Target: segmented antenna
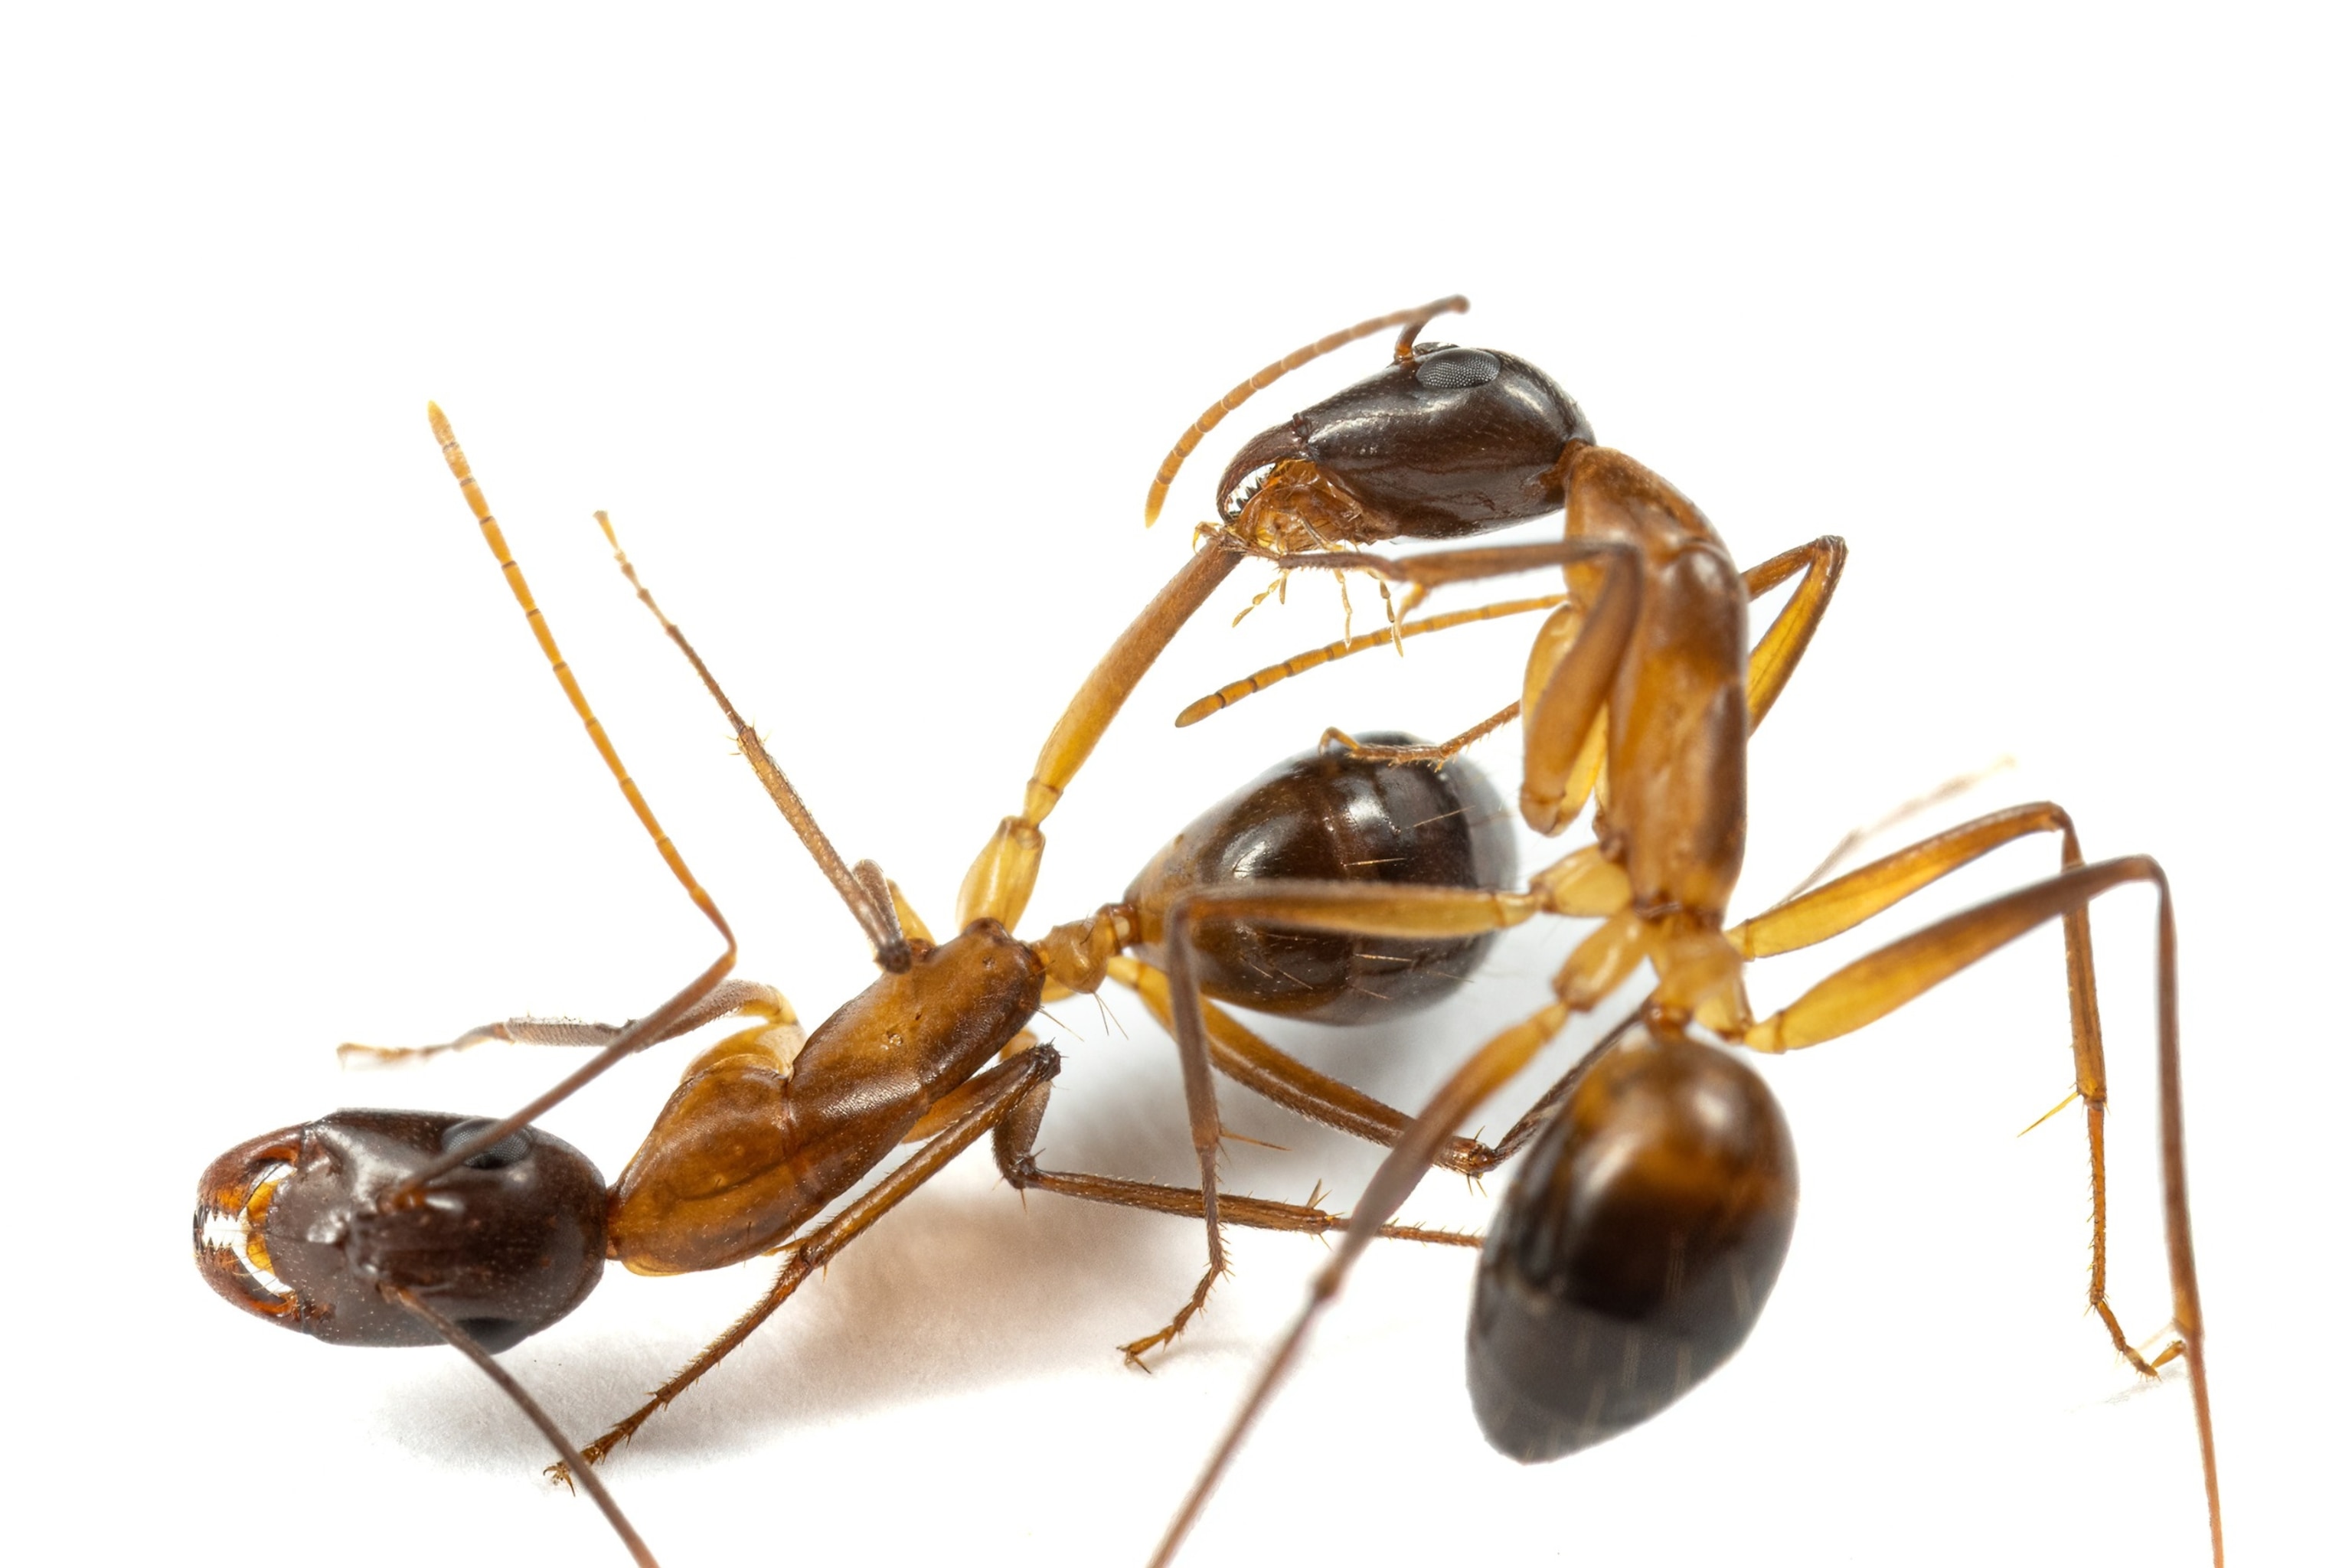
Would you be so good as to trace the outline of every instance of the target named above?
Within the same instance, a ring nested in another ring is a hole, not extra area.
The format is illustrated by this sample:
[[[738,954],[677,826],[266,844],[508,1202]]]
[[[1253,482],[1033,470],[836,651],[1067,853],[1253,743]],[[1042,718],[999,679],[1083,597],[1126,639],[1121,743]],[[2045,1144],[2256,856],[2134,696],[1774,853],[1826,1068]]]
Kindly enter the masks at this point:
[[[1410,326],[1413,332],[1436,315],[1465,311],[1470,307],[1465,297],[1455,295],[1360,322],[1300,348],[1265,367],[1227,392],[1199,416],[1171,449],[1148,491],[1145,513],[1147,528],[1157,521],[1171,486],[1184,461],[1205,436],[1244,402],[1285,374],[1342,346],[1392,327]],[[1400,344],[1400,352],[1409,352],[1412,337],[1410,331]]]

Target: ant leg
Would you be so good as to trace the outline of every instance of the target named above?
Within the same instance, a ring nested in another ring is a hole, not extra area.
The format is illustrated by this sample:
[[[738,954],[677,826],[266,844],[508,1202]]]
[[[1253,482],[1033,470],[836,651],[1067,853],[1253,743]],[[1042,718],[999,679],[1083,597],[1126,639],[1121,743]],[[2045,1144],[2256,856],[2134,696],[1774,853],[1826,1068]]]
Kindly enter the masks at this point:
[[[962,1087],[971,1091],[962,1114],[930,1142],[832,1218],[799,1240],[786,1242],[775,1249],[786,1259],[765,1296],[639,1407],[580,1451],[591,1465],[598,1462],[738,1347],[810,1278],[873,1225],[1018,1107],[1030,1091],[1049,1080],[1059,1071],[1059,1053],[1040,1045],[997,1064]],[[568,1481],[562,1466],[550,1472]]]
[[[2038,831],[2060,834],[2062,870],[2070,874],[2084,865],[2075,829],[2063,808],[2042,802],[1995,813],[1923,841],[1770,909],[1725,933],[1746,958],[1769,957],[1828,941],[2004,844]],[[2087,910],[2079,907],[2062,912],[2076,1075],[2074,1094],[2084,1102],[2091,1166],[2093,1245],[2088,1304],[2105,1324],[2116,1352],[2146,1376],[2175,1352],[2171,1350],[2150,1361],[2128,1340],[2106,1299],[2106,1191],[2104,1149],[2106,1079]]]
[[[698,882],[627,772],[559,647],[441,409],[428,403],[428,421],[481,532],[553,674],[630,807],[677,881],[724,940],[724,951],[707,969],[652,1012],[625,1028],[591,1060],[523,1108],[425,1164],[383,1196],[385,1205],[407,1200],[432,1179],[462,1163],[516,1131],[654,1039],[719,986],[731,971],[738,952],[732,931],[714,900]]]
[[[1947,918],[1844,966],[1780,1011],[1736,1036],[1751,1048],[1781,1053],[1843,1036],[1902,1006],[1979,960],[2053,918],[2064,921],[2078,1081],[2090,1114],[2095,1221],[2093,1302],[2120,1352],[2145,1375],[2179,1352],[2186,1358],[2199,1431],[2215,1561],[2222,1559],[2218,1475],[2203,1352],[2203,1330],[2189,1216],[2179,1067],[2175,921],[2168,883],[2152,858],[2132,857],[2086,866],[2072,864],[2059,875]],[[2168,1255],[2178,1341],[2150,1362],[2129,1345],[2104,1299],[2104,1064],[2088,940],[2087,905],[2099,895],[2135,882],[2152,884],[2157,893],[2158,1071],[2160,1145]],[[1856,873],[1791,904],[1793,910],[1865,874]]]
[[[1194,967],[1194,931],[1202,918],[1226,919],[1359,934],[1444,938],[1477,934],[1520,923],[1546,906],[1538,894],[1481,889],[1271,880],[1234,887],[1197,889],[1176,898],[1167,911],[1163,939],[1172,1026],[1181,1066],[1192,1135],[1200,1165],[1208,1247],[1208,1267],[1189,1300],[1160,1331],[1136,1342],[1139,1349],[1169,1342],[1200,1310],[1225,1267],[1219,1219],[1215,1163],[1222,1134],[1211,1071],[1211,1051]]]
[[[514,1045],[606,1047],[635,1022],[616,1026],[575,1020],[518,1016],[469,1028],[446,1043],[414,1047],[386,1047],[347,1042],[337,1047],[338,1059],[345,1068],[404,1065],[492,1041]],[[759,983],[732,979],[715,988],[643,1045],[649,1046],[682,1036],[720,1017],[739,1014],[764,1020],[767,1026],[797,1026],[796,1015],[780,991]]]
[[[1043,1170],[1035,1162],[1036,1140],[1050,1098],[1050,1084],[1041,1081],[1028,1090],[1023,1103],[996,1123],[992,1147],[999,1169],[1009,1184],[1021,1191],[1036,1190],[1077,1199],[1193,1219],[1203,1218],[1208,1209],[1202,1191],[1090,1173]],[[1225,1194],[1217,1204],[1220,1219],[1249,1227],[1318,1236],[1348,1229],[1350,1220],[1318,1207],[1319,1189],[1303,1205]],[[1465,1247],[1480,1247],[1484,1238],[1455,1231],[1386,1223],[1376,1229],[1380,1237]],[[1181,1322],[1161,1332],[1118,1347],[1129,1364],[1143,1370],[1142,1353],[1180,1331]]]
[[[1345,1083],[1319,1072],[1262,1039],[1213,1001],[1203,1000],[1202,1007],[1213,1067],[1242,1087],[1304,1119],[1379,1145],[1393,1146],[1411,1119],[1404,1113]],[[1432,1160],[1434,1166],[1473,1178],[1482,1176],[1510,1157],[1530,1139],[1573,1082],[1562,1081],[1538,1102],[1496,1144],[1489,1145],[1466,1138],[1449,1135]],[[1162,972],[1122,954],[1108,963],[1109,976],[1134,990],[1164,1027],[1173,1028],[1167,979]],[[1182,1212],[1197,1213],[1200,1194],[1184,1189],[1192,1206]]]

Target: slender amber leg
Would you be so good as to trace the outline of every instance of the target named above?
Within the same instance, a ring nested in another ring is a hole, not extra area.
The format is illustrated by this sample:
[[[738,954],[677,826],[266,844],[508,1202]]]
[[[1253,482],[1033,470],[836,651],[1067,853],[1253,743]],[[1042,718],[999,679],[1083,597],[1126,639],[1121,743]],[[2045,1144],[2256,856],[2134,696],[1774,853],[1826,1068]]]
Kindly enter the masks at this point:
[[[699,885],[631,778],[560,648],[441,409],[428,404],[428,421],[483,536],[551,668],[610,773],[676,880],[722,937],[725,950],[708,968],[661,1005],[626,1027],[594,1058],[526,1106],[419,1168],[385,1195],[385,1203],[404,1200],[435,1177],[467,1161],[533,1121],[628,1055],[660,1037],[722,983],[732,969],[737,951],[731,930],[715,902]]]
[[[1726,932],[1727,938],[1749,959],[1776,955],[1832,939],[1995,848],[2034,832],[2055,832],[2061,836],[2062,868],[2072,871],[2084,864],[2077,837],[2068,816],[2053,803],[2038,803],[1995,813],[1937,835],[1791,900]],[[2106,1079],[2087,910],[2077,907],[2060,912],[2065,945],[2076,1077],[2076,1095],[2084,1101],[2091,1163],[2093,1237],[2089,1302],[2106,1327],[2117,1352],[2146,1375],[2177,1352],[2168,1350],[2151,1362],[2128,1340],[2106,1300],[2106,1188],[2104,1145]]]
[[[1023,1102],[1024,1095],[1059,1071],[1059,1055],[1049,1047],[1039,1047],[996,1065],[976,1078],[963,1115],[833,1218],[803,1237],[776,1248],[786,1259],[766,1295],[638,1408],[581,1450],[590,1463],[597,1463],[738,1347],[808,1279]]]
[[[2064,923],[2079,1088],[2086,1103],[2092,1155],[2094,1231],[2091,1300],[2119,1353],[2147,1376],[2175,1354],[2186,1353],[2199,1429],[2215,1559],[2222,1558],[2218,1473],[2204,1364],[2202,1323],[2189,1216],[2179,1069],[2174,919],[2168,885],[2155,860],[2137,856],[2084,867],[2068,831],[2069,868],[2047,879],[1947,918],[1843,967],[1784,1009],[1744,1030],[1740,1042],[1770,1053],[1800,1048],[1839,1037],[1895,1010],[2001,946],[2053,918]],[[2136,882],[2152,884],[2158,894],[2158,1046],[2160,1140],[2168,1253],[2178,1341],[2152,1360],[2145,1359],[2125,1336],[2105,1297],[2105,1071],[2088,938],[2087,905],[2099,895]],[[1790,915],[1826,898],[1875,868],[1867,868],[1788,905]]]
[[[575,1020],[520,1016],[472,1027],[446,1043],[416,1047],[383,1047],[347,1042],[338,1047],[338,1058],[345,1067],[413,1063],[491,1041],[529,1046],[605,1047],[633,1026],[635,1019],[619,1026]],[[649,1046],[689,1033],[708,1023],[735,1013],[761,1019],[771,1026],[797,1024],[796,1015],[780,991],[759,983],[732,979],[719,985],[644,1045]]]
[[[1244,1088],[1303,1118],[1370,1142],[1391,1147],[1410,1122],[1407,1114],[1311,1068],[1264,1040],[1213,1002],[1204,1000],[1202,1006],[1213,1067]],[[1516,1153],[1541,1126],[1550,1110],[1573,1085],[1572,1078],[1554,1086],[1493,1146],[1460,1136],[1448,1136],[1432,1162],[1438,1167],[1475,1178],[1486,1173]],[[1174,1028],[1165,973],[1123,954],[1109,963],[1109,976],[1135,991],[1164,1027]],[[1190,1194],[1195,1210],[1199,1194]]]

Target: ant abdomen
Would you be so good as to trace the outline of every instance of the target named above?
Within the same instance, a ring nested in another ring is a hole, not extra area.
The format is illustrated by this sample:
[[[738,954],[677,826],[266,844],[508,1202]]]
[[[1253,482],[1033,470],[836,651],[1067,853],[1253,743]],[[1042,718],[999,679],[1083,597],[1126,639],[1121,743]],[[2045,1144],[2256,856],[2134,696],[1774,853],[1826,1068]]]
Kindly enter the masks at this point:
[[[1508,813],[1483,773],[1464,758],[1439,766],[1375,761],[1335,744],[1288,760],[1209,809],[1175,837],[1140,873],[1125,896],[1139,918],[1145,952],[1157,963],[1167,908],[1177,896],[1194,889],[1278,880],[1496,888],[1515,881],[1516,856]],[[1205,994],[1255,1010],[1343,1025],[1426,1007],[1454,991],[1482,961],[1493,936],[1422,940],[1350,935],[1204,919],[1194,933],[1196,972]],[[1364,736],[1366,744],[1415,745],[1410,735]]]
[[[1480,1428],[1496,1450],[1523,1462],[1547,1461],[1608,1438],[1657,1414],[1722,1364],[1747,1339],[1778,1277],[1792,1232],[1799,1188],[1790,1132],[1763,1079],[1728,1051],[1689,1040],[1637,1034],[1597,1062],[1522,1163],[1485,1245],[1468,1331],[1468,1385]]]

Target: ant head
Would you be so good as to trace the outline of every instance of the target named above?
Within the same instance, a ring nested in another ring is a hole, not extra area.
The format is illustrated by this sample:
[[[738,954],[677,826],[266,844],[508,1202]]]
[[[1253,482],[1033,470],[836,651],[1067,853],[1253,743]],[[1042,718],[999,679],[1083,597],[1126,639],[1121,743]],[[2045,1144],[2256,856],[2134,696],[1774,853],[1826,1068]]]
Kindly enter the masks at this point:
[[[528,1126],[399,1198],[386,1200],[403,1180],[491,1124],[484,1119],[412,1111],[341,1110],[313,1122],[268,1134],[229,1151],[212,1163],[201,1178],[195,1218],[195,1258],[208,1283],[233,1305],[331,1342],[378,1345],[441,1344],[441,1334],[384,1293],[388,1287],[412,1290],[496,1352],[558,1321],[584,1299],[601,1277],[605,1256],[606,1189],[596,1168],[571,1144]]]
[[[1273,465],[1303,459],[1387,528],[1368,537],[1448,538],[1478,532],[1559,510],[1564,503],[1563,456],[1570,441],[1592,441],[1592,428],[1574,402],[1542,372],[1515,356],[1486,350],[1428,344],[1403,348],[1387,368],[1250,440],[1228,466],[1218,485],[1218,511],[1229,521],[1237,515],[1250,480]]]

